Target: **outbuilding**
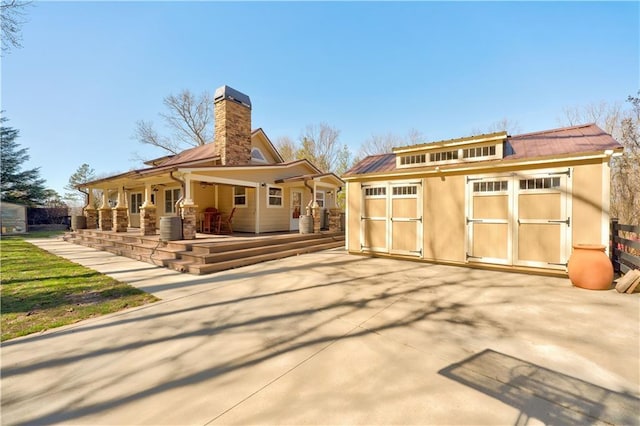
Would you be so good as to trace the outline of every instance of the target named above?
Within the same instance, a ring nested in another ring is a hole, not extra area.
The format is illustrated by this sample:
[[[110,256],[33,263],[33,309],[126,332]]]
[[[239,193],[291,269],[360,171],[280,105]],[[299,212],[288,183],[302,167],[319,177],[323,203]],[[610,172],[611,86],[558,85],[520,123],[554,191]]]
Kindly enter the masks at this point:
[[[353,254],[373,254],[453,264],[486,266],[526,271],[564,272],[574,243],[609,244],[610,158],[623,150],[622,146],[594,123],[513,136],[501,132],[395,148],[392,153],[370,156],[359,162],[342,177],[347,183],[347,249]]]

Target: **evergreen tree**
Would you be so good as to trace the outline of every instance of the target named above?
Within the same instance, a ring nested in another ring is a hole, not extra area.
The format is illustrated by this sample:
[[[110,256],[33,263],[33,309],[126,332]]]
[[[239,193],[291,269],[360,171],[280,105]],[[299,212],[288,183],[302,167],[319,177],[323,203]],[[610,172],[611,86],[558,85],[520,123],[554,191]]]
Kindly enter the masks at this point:
[[[0,160],[1,164],[0,173],[0,193],[2,201],[11,202],[32,206],[40,204],[46,199],[45,187],[44,186],[45,180],[40,177],[40,172],[39,168],[24,170],[22,168],[23,164],[29,160],[28,149],[20,147],[16,140],[19,135],[19,131],[3,124],[8,120],[3,116],[0,120],[0,148],[1,156]]]
[[[78,167],[75,173],[70,176],[68,183],[63,189],[69,191],[64,194],[64,199],[70,201],[77,201],[80,197],[80,193],[84,194],[84,199],[82,200],[86,203],[87,191],[78,187],[80,185],[92,180],[95,178],[95,170],[85,163]]]

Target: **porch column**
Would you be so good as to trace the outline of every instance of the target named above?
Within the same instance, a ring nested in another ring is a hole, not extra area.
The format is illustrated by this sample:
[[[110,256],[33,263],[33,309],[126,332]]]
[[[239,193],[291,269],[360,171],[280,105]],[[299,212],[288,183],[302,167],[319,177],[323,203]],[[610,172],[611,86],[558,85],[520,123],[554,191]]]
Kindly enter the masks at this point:
[[[152,188],[150,184],[145,184],[145,199],[140,209],[140,235],[156,235],[156,207],[151,201]]]
[[[103,197],[101,208],[100,206],[99,211],[98,226],[101,231],[109,231],[112,229],[112,225],[113,213],[111,209],[108,204],[108,191],[104,188],[102,199]]]
[[[183,237],[185,240],[196,239],[196,233],[197,205],[193,204],[193,200],[188,204],[186,199],[180,204],[182,220],[183,232]]]
[[[192,197],[191,178],[189,173],[186,173],[183,178],[184,178],[185,186],[184,184],[185,190],[184,199],[183,203],[186,205],[191,205],[194,203]]]
[[[124,202],[124,188],[118,188],[118,194],[117,203],[112,212],[113,216],[113,230],[117,232],[126,232],[128,225],[127,208]]]
[[[91,188],[87,188],[88,192],[87,197],[87,204],[85,208],[83,213],[86,218],[86,225],[87,229],[95,230],[97,228],[98,218],[98,213],[93,206],[93,192]]]
[[[321,214],[322,210],[315,200],[312,207],[313,217],[313,233],[320,233],[321,227]]]

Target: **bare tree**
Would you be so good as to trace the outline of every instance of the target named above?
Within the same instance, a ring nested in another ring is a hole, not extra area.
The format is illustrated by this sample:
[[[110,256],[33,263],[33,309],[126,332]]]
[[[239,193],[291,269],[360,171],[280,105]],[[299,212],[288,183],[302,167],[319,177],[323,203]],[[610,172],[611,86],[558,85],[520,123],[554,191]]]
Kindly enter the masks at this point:
[[[213,137],[213,128],[212,99],[210,94],[206,91],[197,96],[188,90],[184,90],[177,95],[172,94],[164,98],[163,103],[166,108],[166,113],[160,113],[165,126],[169,130],[170,135],[161,135],[155,128],[153,122],[141,120],[137,121],[133,137],[141,143],[161,148],[169,153],[176,154],[186,148],[203,145],[211,141]]]
[[[285,161],[292,161],[296,159],[296,154],[297,148],[295,144],[290,137],[286,136],[282,136],[277,139],[275,144],[278,151],[284,160]]]
[[[356,162],[368,156],[373,155],[391,153],[393,148],[417,144],[425,142],[423,134],[419,131],[415,129],[411,129],[403,136],[392,133],[388,133],[379,135],[373,134],[361,144],[357,158],[354,162]]]
[[[313,124],[307,125],[300,137],[300,147],[296,153],[296,158],[301,159],[306,158],[324,172],[335,172],[345,152],[338,140],[341,131],[323,122],[319,124]]]
[[[21,43],[22,39],[20,28],[25,21],[24,17],[25,13],[23,9],[32,2],[17,0],[2,0],[0,3],[0,23],[2,38],[2,49],[1,47],[2,52],[9,52],[11,48],[16,48],[23,47]]]
[[[623,105],[619,102],[613,103],[608,103],[602,100],[598,103],[593,103],[582,106],[567,107],[563,108],[563,117],[557,120],[561,126],[573,126],[590,123],[595,123],[608,133],[612,135],[617,139],[621,137],[621,123],[624,113]]]
[[[475,135],[505,131],[510,135],[518,134],[522,132],[522,128],[516,119],[514,120],[505,117],[492,123],[484,129],[474,128],[471,133]]]

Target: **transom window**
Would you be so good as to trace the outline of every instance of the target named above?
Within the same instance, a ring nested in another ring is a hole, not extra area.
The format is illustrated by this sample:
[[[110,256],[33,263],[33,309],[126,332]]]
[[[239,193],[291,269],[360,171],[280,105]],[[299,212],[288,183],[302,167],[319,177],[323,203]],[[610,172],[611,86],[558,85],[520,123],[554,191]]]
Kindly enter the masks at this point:
[[[365,189],[365,196],[368,197],[385,197],[386,195],[386,187],[368,187],[366,188]]]
[[[560,177],[546,177],[542,178],[520,179],[520,190],[525,190],[548,189],[560,189]]]
[[[415,185],[407,185],[405,186],[395,186],[392,188],[392,192],[393,196],[412,196],[417,195],[417,186]]]
[[[508,190],[508,181],[504,180],[505,181],[492,181],[474,182],[473,187],[473,192],[476,193],[497,192],[506,191]]]
[[[283,192],[282,188],[276,187],[271,187],[271,185],[268,189],[268,207],[283,207]]]
[[[458,158],[458,150],[453,150],[451,151],[446,151],[431,153],[430,156],[430,161],[432,162],[436,162],[453,160],[457,160]]]
[[[496,145],[491,146],[478,147],[472,148],[468,148],[463,150],[463,158],[467,159],[468,158],[486,157],[491,156],[496,156]]]
[[[418,164],[422,164],[426,163],[426,154],[419,154],[415,155],[409,155],[401,156],[400,159],[400,164],[403,165]]]
[[[234,207],[246,207],[247,205],[246,188],[244,187],[234,187],[233,190],[233,203]]]

